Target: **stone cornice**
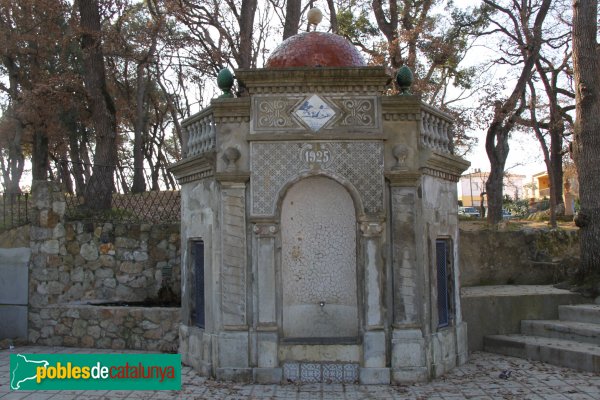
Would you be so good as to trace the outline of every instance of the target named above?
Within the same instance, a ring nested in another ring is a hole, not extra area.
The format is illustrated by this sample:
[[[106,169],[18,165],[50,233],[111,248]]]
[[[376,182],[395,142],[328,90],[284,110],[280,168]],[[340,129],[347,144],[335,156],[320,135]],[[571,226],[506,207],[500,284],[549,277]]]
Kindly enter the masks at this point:
[[[470,162],[467,161],[460,157],[448,154],[439,153],[434,151],[429,151],[425,164],[421,169],[423,173],[431,176],[435,176],[447,180],[458,182],[462,173],[469,168]]]
[[[210,152],[182,160],[169,166],[168,170],[174,174],[180,184],[183,184],[202,179],[214,176],[214,166],[215,154],[214,152]]]
[[[250,97],[242,97],[240,98],[216,98],[211,101],[211,106],[213,110],[214,118],[216,122],[246,122],[250,120]]]
[[[417,171],[385,171],[385,177],[389,182],[391,187],[414,187],[418,186],[422,173]]]
[[[415,121],[420,119],[421,107],[421,103],[416,96],[408,95],[382,96],[381,100],[382,104],[382,109],[383,119],[387,121],[391,120],[393,121],[402,120]]]
[[[215,176],[216,180],[223,183],[244,183],[248,182],[250,178],[250,174],[247,172],[218,172]]]
[[[297,93],[320,92],[342,92],[365,93],[382,92],[391,79],[386,73],[384,67],[348,67],[344,68],[325,67],[321,68],[308,67],[304,68],[266,69],[240,69],[236,71],[236,77],[244,84],[251,94],[268,93]]]

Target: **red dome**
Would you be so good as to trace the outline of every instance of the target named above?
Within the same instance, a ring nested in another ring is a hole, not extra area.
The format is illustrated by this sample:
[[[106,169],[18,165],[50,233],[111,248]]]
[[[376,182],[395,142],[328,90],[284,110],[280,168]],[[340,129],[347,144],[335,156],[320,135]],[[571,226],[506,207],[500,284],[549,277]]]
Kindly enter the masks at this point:
[[[355,47],[343,37],[334,34],[322,32],[305,32],[290,37],[280,44],[273,52],[267,61],[265,67],[270,68],[311,67],[357,67],[366,65],[362,57]]]

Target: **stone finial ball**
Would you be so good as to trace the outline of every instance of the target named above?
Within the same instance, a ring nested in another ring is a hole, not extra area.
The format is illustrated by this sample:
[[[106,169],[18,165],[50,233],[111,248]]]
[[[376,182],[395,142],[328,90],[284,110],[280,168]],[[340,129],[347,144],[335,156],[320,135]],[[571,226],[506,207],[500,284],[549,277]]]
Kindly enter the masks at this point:
[[[234,78],[232,73],[228,68],[224,68],[219,71],[219,72],[217,76],[217,83],[220,89],[229,89],[233,86],[234,80]]]
[[[308,22],[313,25],[317,25],[322,21],[323,17],[323,15],[320,9],[316,8],[313,8],[308,11],[307,16]]]

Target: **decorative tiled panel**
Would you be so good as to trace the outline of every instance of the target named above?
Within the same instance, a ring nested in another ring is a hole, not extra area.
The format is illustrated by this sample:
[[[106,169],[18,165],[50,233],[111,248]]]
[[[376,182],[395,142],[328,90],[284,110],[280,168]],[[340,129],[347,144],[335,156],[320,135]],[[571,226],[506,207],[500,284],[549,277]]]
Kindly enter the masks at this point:
[[[320,129],[335,116],[336,112],[332,109],[330,105],[322,100],[319,96],[313,95],[301,103],[294,112],[294,113],[307,127],[316,132]]]
[[[298,363],[286,363],[283,365],[283,369],[284,379],[285,381],[290,380],[288,381],[296,382],[300,380],[300,364]]]
[[[359,379],[359,365],[354,363],[303,363],[292,362],[283,364],[284,381],[299,383],[356,383]]]
[[[361,195],[365,213],[381,213],[383,209],[384,182],[383,171],[383,144],[379,141],[346,142],[342,141],[329,142],[319,141],[301,142],[292,141],[288,142],[251,142],[251,212],[253,216],[275,216],[275,209],[278,196],[286,184],[311,171],[317,172],[321,170],[348,181]]]
[[[381,128],[379,103],[376,96],[351,96],[307,94],[303,95],[256,96],[252,98],[252,112],[253,116],[252,133],[316,133],[320,132],[358,130],[368,132],[379,132]]]

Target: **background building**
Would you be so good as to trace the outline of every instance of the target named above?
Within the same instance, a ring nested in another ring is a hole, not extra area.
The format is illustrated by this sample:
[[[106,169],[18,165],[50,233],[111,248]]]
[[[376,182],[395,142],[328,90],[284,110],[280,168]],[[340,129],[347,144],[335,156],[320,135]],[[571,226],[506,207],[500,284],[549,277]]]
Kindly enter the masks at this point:
[[[481,193],[485,191],[485,185],[489,175],[489,172],[476,169],[472,172],[461,176],[459,183],[459,198],[462,202],[463,206],[481,206]],[[516,200],[526,198],[524,188],[526,176],[524,175],[506,173],[504,177],[503,184],[503,193]],[[487,202],[487,198],[484,198],[484,206]]]

